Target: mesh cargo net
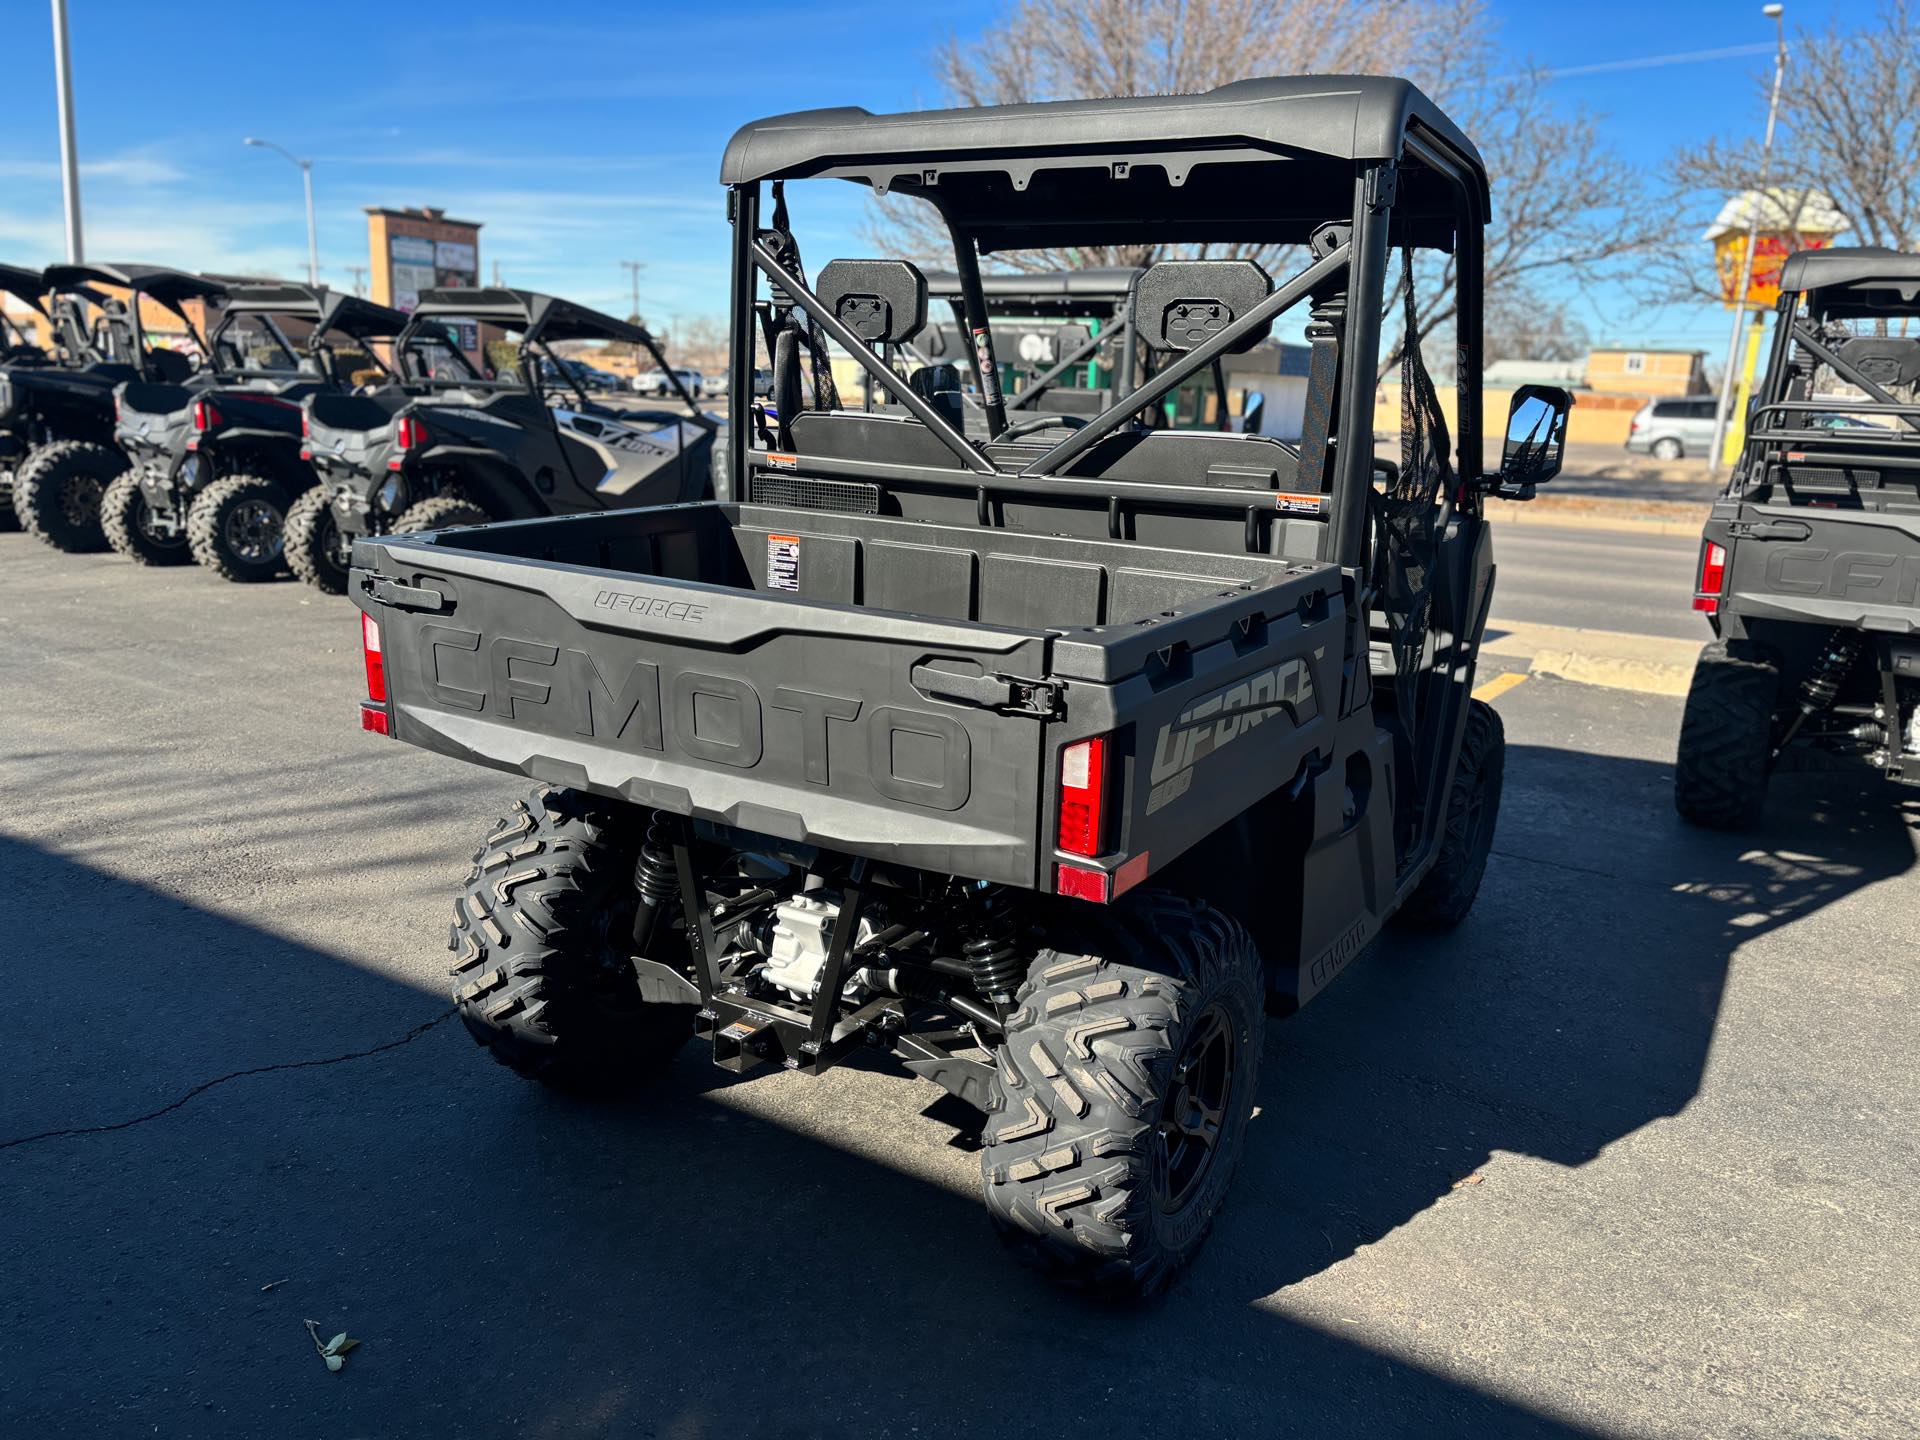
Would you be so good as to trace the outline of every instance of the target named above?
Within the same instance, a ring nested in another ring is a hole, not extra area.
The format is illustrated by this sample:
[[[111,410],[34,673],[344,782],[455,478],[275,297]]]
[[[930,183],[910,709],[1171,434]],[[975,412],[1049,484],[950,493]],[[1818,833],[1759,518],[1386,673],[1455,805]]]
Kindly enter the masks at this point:
[[[1401,362],[1401,451],[1399,472],[1383,489],[1370,491],[1374,528],[1372,579],[1378,615],[1386,624],[1395,662],[1395,687],[1403,715],[1411,722],[1414,688],[1429,629],[1437,528],[1442,516],[1442,498],[1452,493],[1453,480],[1448,429],[1435,387],[1423,363],[1414,291],[1412,254],[1404,251],[1402,295],[1404,327]]]

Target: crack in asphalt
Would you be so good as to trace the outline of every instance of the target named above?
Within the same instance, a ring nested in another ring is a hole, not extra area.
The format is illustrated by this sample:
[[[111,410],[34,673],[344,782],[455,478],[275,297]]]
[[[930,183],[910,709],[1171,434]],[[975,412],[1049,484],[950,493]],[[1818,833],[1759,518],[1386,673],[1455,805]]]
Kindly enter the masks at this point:
[[[457,1007],[450,1008],[415,1026],[399,1037],[365,1049],[327,1058],[278,1063],[238,1070],[196,1085],[169,1103],[137,1117],[109,1124],[57,1129],[0,1141],[0,1151],[53,1140],[120,1131],[144,1124],[176,1111],[208,1091],[235,1080],[271,1073],[329,1066],[371,1057],[411,1043],[457,1014]]]

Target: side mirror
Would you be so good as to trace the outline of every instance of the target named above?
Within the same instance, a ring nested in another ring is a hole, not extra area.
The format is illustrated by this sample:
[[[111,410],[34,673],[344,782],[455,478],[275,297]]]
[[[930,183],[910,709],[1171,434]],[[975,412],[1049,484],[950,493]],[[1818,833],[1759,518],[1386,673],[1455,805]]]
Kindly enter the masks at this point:
[[[1523,384],[1512,397],[1501,464],[1493,492],[1503,498],[1519,500],[1532,499],[1535,486],[1553,479],[1562,469],[1567,426],[1574,397],[1562,388]]]

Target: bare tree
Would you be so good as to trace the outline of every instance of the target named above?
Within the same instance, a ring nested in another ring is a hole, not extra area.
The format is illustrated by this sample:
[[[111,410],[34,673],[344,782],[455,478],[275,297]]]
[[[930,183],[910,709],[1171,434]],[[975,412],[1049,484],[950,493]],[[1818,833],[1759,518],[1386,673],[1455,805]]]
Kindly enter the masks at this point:
[[[1824,195],[1851,224],[1847,242],[1880,245],[1904,251],[1920,250],[1920,10],[1909,0],[1883,0],[1871,24],[1850,31],[1834,20],[1822,32],[1798,31],[1792,36],[1766,204],[1761,223],[1797,234],[1806,209]],[[1674,236],[1673,258],[1654,275],[1652,284],[1666,296],[1720,299],[1719,276],[1703,261],[1697,222],[1706,205],[1716,204],[1727,195],[1759,190],[1764,170],[1759,138],[1714,138],[1678,151],[1671,168],[1682,195],[1674,208],[1686,230]]]
[[[1585,325],[1564,304],[1523,289],[1490,296],[1485,318],[1485,352],[1487,360],[1516,359],[1567,362],[1583,359],[1591,348],[1591,337]]]
[[[1548,72],[1513,67],[1480,0],[1016,0],[997,23],[971,44],[951,39],[933,57],[934,76],[950,105],[971,106],[1099,96],[1197,92],[1250,76],[1311,73],[1402,74],[1421,85],[1477,144],[1490,175],[1494,201],[1484,280],[1490,294],[1539,295],[1547,289],[1606,280],[1623,257],[1642,253],[1666,238],[1637,172],[1600,140],[1596,116],[1553,103]],[[870,235],[880,248],[936,266],[951,265],[950,241],[938,218],[922,201],[882,201]],[[1092,250],[1041,250],[996,256],[995,264],[1021,270],[1054,270],[1106,264],[1144,264],[1194,247],[1143,245]],[[1450,261],[1420,266],[1417,288],[1426,295],[1418,325],[1431,355],[1450,351],[1436,336],[1450,330],[1456,307]],[[1289,268],[1284,247],[1214,248],[1209,253],[1249,253],[1276,269]],[[1383,353],[1382,372],[1399,362],[1400,340]]]

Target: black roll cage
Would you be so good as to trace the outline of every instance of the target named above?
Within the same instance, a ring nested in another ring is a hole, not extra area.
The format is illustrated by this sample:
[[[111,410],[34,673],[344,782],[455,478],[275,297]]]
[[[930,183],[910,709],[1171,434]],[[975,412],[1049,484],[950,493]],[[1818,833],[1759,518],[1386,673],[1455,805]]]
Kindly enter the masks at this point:
[[[521,331],[516,353],[519,382],[488,380],[476,374],[470,382],[419,379],[419,383],[435,388],[524,389],[544,404],[548,391],[543,383],[539,361],[545,359],[584,409],[593,402],[546,340],[547,331],[559,324],[592,332],[587,335],[562,335],[562,340],[599,337],[644,348],[690,411],[690,420],[710,430],[718,424],[701,410],[647,328],[623,323],[571,303],[531,292],[489,290],[473,292],[474,304],[464,308],[448,291],[435,292],[433,300],[423,302],[395,343],[396,356],[403,360],[410,340],[430,325],[455,353],[461,353],[444,325],[433,326],[438,317],[475,320]]]
[[[1368,494],[1373,480],[1373,402],[1390,242],[1431,236],[1431,219],[1409,217],[1394,235],[1393,213],[1404,161],[1413,161],[1439,177],[1454,200],[1449,218],[1458,287],[1457,468],[1460,484],[1452,503],[1477,513],[1483,477],[1481,395],[1485,189],[1467,156],[1415,118],[1405,128],[1399,157],[1353,159],[1349,229],[1346,240],[1274,289],[1260,305],[1130,390],[1099,416],[1016,471],[1004,469],[914,392],[886,360],[842,323],[761,238],[762,181],[746,180],[728,185],[734,250],[730,302],[730,414],[751,414],[757,278],[764,277],[856,361],[881,388],[926,427],[955,458],[958,472],[917,467],[913,477],[975,489],[981,523],[990,523],[989,496],[1053,491],[1107,500],[1160,498],[1197,508],[1248,512],[1272,510],[1273,492],[1214,485],[1175,487],[1061,475],[1060,469],[1200,370],[1213,366],[1237,343],[1342,274],[1347,280],[1338,392],[1343,398],[1333,450],[1327,559],[1358,568],[1368,555]],[[969,337],[968,360],[976,391],[988,400],[989,445],[1007,428],[1006,407],[981,370],[996,363],[977,245],[930,185],[924,196],[942,214],[952,239],[960,291],[956,306]],[[750,426],[735,425],[742,438],[726,455],[732,496],[745,497],[751,467],[771,468],[771,451],[753,443]],[[881,479],[870,464],[808,456],[806,469]],[[1040,169],[1049,158],[1026,151],[1020,162]],[[860,178],[844,165],[830,173],[840,178]],[[784,470],[798,457],[782,456]]]
[[[1920,404],[1903,403],[1826,345],[1799,307],[1803,297],[1813,311],[1826,291],[1783,292],[1778,301],[1763,394],[1748,417],[1747,442],[1779,443],[1818,447],[1824,459],[1848,460],[1841,450],[1865,448],[1857,458],[1868,464],[1907,454],[1920,445]],[[1813,359],[1863,391],[1870,398],[1866,401],[1794,400],[1786,398],[1792,348],[1796,343]],[[1841,437],[1834,432],[1791,423],[1797,416],[1836,412],[1887,416],[1905,427],[1867,436],[1851,431]],[[1899,318],[1902,310],[1876,308],[1870,315],[1842,306],[1847,318]],[[1904,310],[1905,314],[1920,318],[1920,304]],[[1889,447],[1881,455],[1872,455],[1873,447]]]

